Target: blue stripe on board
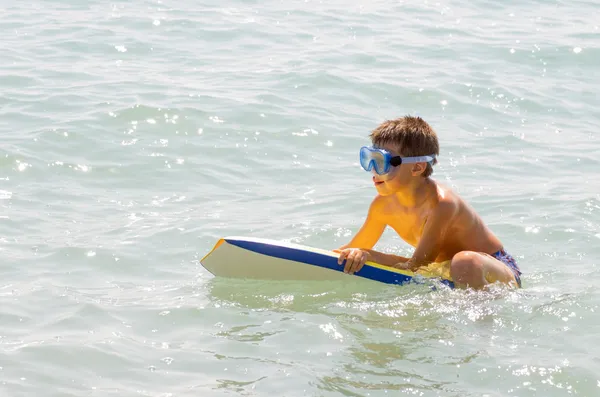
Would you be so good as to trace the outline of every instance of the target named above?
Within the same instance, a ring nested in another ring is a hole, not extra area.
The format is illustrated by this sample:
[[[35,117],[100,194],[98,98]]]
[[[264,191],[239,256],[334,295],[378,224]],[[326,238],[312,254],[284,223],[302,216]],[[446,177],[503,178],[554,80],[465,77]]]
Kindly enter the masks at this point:
[[[308,264],[325,268],[337,271],[343,271],[343,265],[338,265],[337,258],[319,253],[295,248],[285,247],[275,245],[252,241],[232,239],[226,239],[227,242],[238,247],[270,256]],[[354,275],[389,284],[404,284],[413,281],[418,282],[410,276],[366,265],[358,272]],[[453,287],[453,283],[448,280],[439,280],[444,284]]]

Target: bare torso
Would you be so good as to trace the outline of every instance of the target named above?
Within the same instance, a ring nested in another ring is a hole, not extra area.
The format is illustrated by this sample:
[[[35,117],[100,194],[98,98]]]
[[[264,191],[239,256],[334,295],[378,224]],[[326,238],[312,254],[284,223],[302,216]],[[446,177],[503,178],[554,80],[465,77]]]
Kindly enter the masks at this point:
[[[382,220],[390,227],[405,241],[414,247],[418,245],[429,216],[436,207],[443,201],[448,201],[453,203],[456,209],[451,219],[448,220],[439,251],[435,261],[440,262],[452,259],[455,254],[462,251],[472,251],[490,254],[502,249],[502,243],[487,227],[477,213],[452,190],[434,181],[422,201],[411,207],[403,206],[394,195],[377,197],[379,214]]]

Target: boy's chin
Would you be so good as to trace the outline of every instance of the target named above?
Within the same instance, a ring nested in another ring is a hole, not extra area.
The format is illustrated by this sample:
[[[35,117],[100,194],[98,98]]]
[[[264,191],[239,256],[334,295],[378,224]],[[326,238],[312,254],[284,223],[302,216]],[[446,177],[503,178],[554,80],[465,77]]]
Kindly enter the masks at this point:
[[[379,195],[384,196],[392,195],[394,193],[385,183],[381,183],[383,184],[377,185],[375,187]]]
[[[395,181],[387,181],[383,183],[378,185],[374,185],[379,195],[384,196],[388,196],[402,191],[403,189],[402,185],[400,185]]]

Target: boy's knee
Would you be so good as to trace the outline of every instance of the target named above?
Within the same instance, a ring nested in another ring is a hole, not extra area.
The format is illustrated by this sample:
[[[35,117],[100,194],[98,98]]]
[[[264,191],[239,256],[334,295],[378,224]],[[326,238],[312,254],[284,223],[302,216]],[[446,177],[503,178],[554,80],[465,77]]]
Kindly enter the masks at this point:
[[[466,281],[474,279],[481,279],[483,276],[483,264],[480,257],[477,253],[470,251],[462,251],[454,255],[451,262],[450,269],[450,273],[453,280],[458,281]]]

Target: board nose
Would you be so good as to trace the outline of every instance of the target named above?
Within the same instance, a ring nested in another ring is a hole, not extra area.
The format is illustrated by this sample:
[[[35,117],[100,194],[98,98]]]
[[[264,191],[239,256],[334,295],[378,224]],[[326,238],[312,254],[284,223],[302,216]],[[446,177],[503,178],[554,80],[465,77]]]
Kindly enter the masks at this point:
[[[225,239],[221,238],[222,239],[219,239],[211,250],[202,258],[201,258],[199,262],[201,263],[210,255],[222,244],[225,242]]]

